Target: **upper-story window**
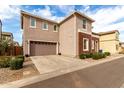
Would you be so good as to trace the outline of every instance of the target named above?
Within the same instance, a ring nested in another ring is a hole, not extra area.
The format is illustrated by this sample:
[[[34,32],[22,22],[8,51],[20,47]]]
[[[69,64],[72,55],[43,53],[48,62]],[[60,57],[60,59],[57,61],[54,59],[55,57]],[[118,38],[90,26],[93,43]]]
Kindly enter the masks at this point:
[[[54,25],[54,32],[58,32],[58,26],[56,25]]]
[[[47,22],[43,22],[42,25],[42,30],[48,30],[48,23]]]
[[[30,18],[30,27],[35,28],[36,28],[36,19],[34,18]]]
[[[87,26],[87,22],[86,19],[83,19],[83,29],[84,29],[88,28],[85,26]]]

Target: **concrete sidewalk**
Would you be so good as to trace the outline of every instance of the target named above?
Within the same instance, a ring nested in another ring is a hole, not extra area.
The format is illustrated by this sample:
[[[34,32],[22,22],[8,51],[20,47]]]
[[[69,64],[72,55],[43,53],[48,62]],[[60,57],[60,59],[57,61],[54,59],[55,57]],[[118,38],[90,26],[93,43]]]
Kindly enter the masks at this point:
[[[59,69],[58,68],[55,70],[48,70],[47,72],[43,72],[41,69],[41,75],[36,76],[29,78],[24,79],[12,82],[6,84],[0,85],[0,87],[21,87],[35,83],[40,82],[44,80],[52,78],[58,76],[68,73],[79,70],[89,67],[90,67],[100,64],[114,60],[119,58],[124,57],[124,55],[115,55],[117,56],[107,58],[101,61],[95,62],[89,63],[91,62],[85,62],[83,63],[83,60],[79,60],[82,61],[81,64],[79,61],[79,64],[77,63],[75,64],[78,64],[79,65],[74,66],[76,65],[70,66],[69,65],[71,64],[65,63],[67,66],[63,68]],[[71,59],[76,60],[78,59],[73,59],[73,58]],[[57,66],[55,63],[54,66]],[[52,66],[50,69],[53,68]],[[42,65],[44,66],[43,63]],[[38,67],[38,64],[37,65]]]

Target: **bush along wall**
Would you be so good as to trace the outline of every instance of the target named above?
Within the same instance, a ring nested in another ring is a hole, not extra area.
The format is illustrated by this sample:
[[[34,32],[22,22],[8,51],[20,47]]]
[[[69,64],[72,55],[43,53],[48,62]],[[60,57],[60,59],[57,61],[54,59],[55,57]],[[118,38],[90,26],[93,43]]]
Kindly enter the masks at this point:
[[[92,55],[92,58],[96,60],[103,58],[106,58],[106,55],[103,53],[96,53]]]
[[[93,54],[91,53],[87,54],[80,54],[79,57],[81,59],[91,58]]]
[[[13,70],[17,70],[22,68],[23,66],[24,59],[22,58],[16,58],[18,57],[14,58],[10,61],[10,69]]]
[[[110,56],[111,55],[110,52],[105,52],[103,53],[96,53],[92,54],[92,53],[87,54],[83,54],[79,55],[79,58],[82,59],[91,58],[97,60],[102,58],[106,58],[106,56]]]
[[[0,68],[5,68],[9,67],[9,63],[11,59],[11,57],[0,57]]]
[[[6,57],[0,57],[0,68],[3,68],[10,67],[11,70],[15,70],[19,69],[23,67],[24,57],[24,56],[8,57],[4,56]]]
[[[109,52],[105,52],[103,53],[107,56],[110,56],[112,54]]]

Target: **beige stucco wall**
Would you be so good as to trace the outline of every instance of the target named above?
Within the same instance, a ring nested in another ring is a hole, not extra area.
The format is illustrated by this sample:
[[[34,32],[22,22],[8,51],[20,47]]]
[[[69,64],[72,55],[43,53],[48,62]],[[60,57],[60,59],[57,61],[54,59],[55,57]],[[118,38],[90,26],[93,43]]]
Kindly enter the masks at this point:
[[[113,41],[115,40],[112,41],[100,42],[100,49],[101,49],[105,52],[109,52],[113,54],[120,52],[119,51],[119,49],[117,51],[116,46],[117,44],[119,48],[119,43],[118,41]]]
[[[92,34],[92,22],[85,18],[81,16],[77,15],[77,28],[78,32],[79,30],[83,32],[83,33]],[[87,21],[87,25],[86,29],[83,29],[83,24],[82,26],[83,21],[82,23],[83,19],[85,19]]]
[[[1,42],[1,38],[2,30],[2,24],[0,20],[0,40]]]
[[[100,41],[111,40],[116,39],[116,34],[118,33],[112,33],[114,34],[109,34],[100,36]],[[119,35],[118,34],[118,36],[119,36]]]
[[[43,31],[41,27],[42,21],[43,21],[45,20],[37,19],[36,20],[36,28],[30,28],[30,17],[26,15],[23,16],[23,46],[24,54],[29,54],[28,51],[29,51],[28,46],[29,48],[29,41],[31,40],[36,41],[34,40],[38,41],[36,40],[52,41],[59,42],[60,46],[59,44],[59,52],[63,54],[63,55],[72,56],[74,57],[78,55],[79,53],[79,42],[78,33],[79,29],[85,33],[90,34],[92,33],[91,28],[91,21],[90,21],[87,19],[86,18],[87,22],[87,29],[85,30],[82,29],[82,21],[83,17],[81,17],[81,16],[77,14],[74,14],[71,16],[65,21],[59,25],[59,32],[52,32],[54,31],[54,27],[55,23],[48,22],[49,26],[48,31]]]
[[[24,54],[28,54],[28,46],[29,48],[28,43],[29,45],[28,41],[31,40],[35,40],[33,41],[37,40],[35,41],[39,40],[46,41],[51,41],[58,42],[59,38],[59,32],[54,32],[54,25],[56,24],[49,22],[48,23],[48,30],[42,30],[42,22],[47,22],[45,21],[40,19],[36,19],[36,28],[31,28],[30,25],[30,17],[25,15],[23,17],[23,46]]]
[[[112,33],[114,34],[109,34],[100,36],[100,49],[104,50],[102,51],[111,52],[113,54],[120,52],[119,51],[119,41],[116,37],[116,34],[118,33]],[[118,49],[116,49],[116,44],[118,47]]]
[[[77,14],[75,14],[72,16],[67,20],[60,25],[59,32],[60,49],[60,51],[63,55],[74,56],[74,57],[79,55],[79,43],[78,32],[80,28],[83,33],[92,34],[91,28],[92,22],[87,19],[86,18],[87,22],[87,29],[85,30],[82,29],[82,19],[84,18],[85,20],[85,18],[81,16]]]
[[[60,48],[60,53],[64,54],[62,55],[72,56],[76,56],[75,47],[76,42],[75,41],[75,31],[74,22],[75,24],[74,20],[75,22],[74,18],[75,20],[74,16],[71,16],[70,18],[61,24],[59,30],[59,36],[60,46],[59,50]]]

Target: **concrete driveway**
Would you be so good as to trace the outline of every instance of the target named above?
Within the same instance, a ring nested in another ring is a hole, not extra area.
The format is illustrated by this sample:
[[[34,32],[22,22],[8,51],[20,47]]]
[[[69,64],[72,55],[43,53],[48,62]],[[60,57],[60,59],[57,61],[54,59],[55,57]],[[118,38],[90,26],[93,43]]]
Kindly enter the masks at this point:
[[[31,57],[32,60],[35,65],[40,73],[41,74],[49,73],[54,71],[61,70],[67,68],[69,69],[67,70],[70,70],[74,67],[75,68],[86,64],[89,63],[76,58],[68,57],[56,55],[50,55],[48,56],[37,56]]]

